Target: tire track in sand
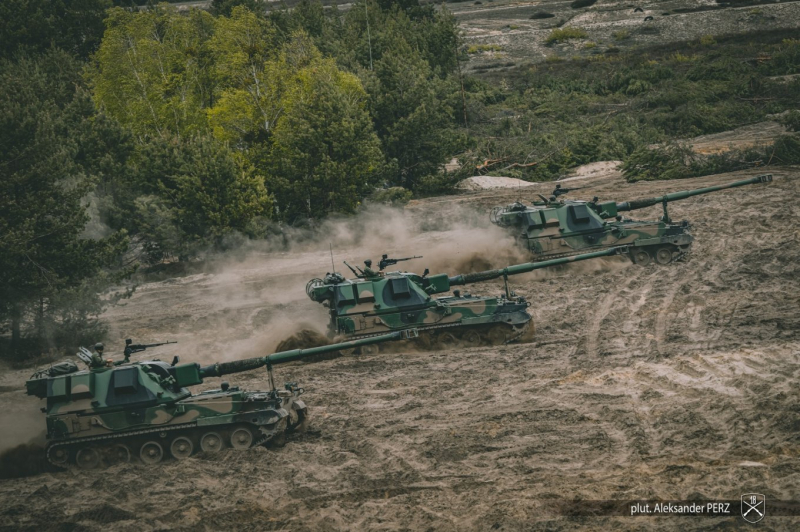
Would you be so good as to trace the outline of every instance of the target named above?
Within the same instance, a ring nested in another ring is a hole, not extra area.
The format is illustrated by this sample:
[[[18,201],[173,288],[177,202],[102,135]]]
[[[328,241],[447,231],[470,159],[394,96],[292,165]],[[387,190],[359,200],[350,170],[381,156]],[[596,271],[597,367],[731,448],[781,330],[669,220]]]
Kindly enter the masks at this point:
[[[602,323],[614,307],[614,301],[620,297],[620,293],[627,289],[637,276],[635,275],[629,275],[624,283],[620,287],[609,292],[602,300],[597,311],[592,318],[586,337],[586,351],[588,355],[594,357],[598,356],[598,346],[599,334]]]
[[[678,281],[674,278],[678,276],[677,271],[674,267],[670,273],[670,280],[665,283],[669,288],[663,300],[661,307],[656,316],[655,325],[655,336],[656,352],[662,356],[666,356],[665,345],[666,331],[668,323],[668,316],[675,297],[678,292],[689,280]]]
[[[695,277],[689,273],[697,273],[698,268],[703,268],[707,266],[708,260],[688,264],[689,268],[685,269],[671,268],[670,273],[670,279],[666,283],[669,287],[662,304],[661,308],[657,314],[655,325],[655,334],[656,352],[663,357],[668,354],[666,348],[666,334],[669,323],[668,319],[673,302],[678,292]],[[721,282],[720,275],[725,265],[721,262],[711,263],[710,269],[701,277],[707,282]],[[726,247],[726,239],[717,239],[718,243],[714,248],[712,254],[706,253],[702,256],[707,257],[711,255],[718,256]],[[704,348],[709,348],[712,342],[704,343]],[[671,266],[678,266],[676,263]],[[715,335],[719,337],[719,332]]]

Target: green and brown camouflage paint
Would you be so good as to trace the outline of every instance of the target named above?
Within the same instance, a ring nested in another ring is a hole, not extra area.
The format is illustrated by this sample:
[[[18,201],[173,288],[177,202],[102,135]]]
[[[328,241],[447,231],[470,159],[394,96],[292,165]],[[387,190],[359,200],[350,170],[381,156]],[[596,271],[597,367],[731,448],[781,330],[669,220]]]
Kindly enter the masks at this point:
[[[772,175],[768,174],[727,184],[668,194],[664,196],[623,202],[609,202],[544,199],[529,206],[518,202],[507,206],[493,209],[490,218],[492,222],[513,232],[519,244],[532,253],[535,262],[607,248],[627,246],[629,250],[628,255],[635,263],[645,265],[652,259],[661,264],[667,264],[682,257],[690,251],[694,238],[689,231],[691,226],[688,221],[673,223],[668,214],[667,203],[728,188],[772,181]],[[664,215],[658,221],[636,221],[622,217],[618,213],[640,209],[662,203]]]
[[[228,442],[234,448],[244,448],[265,443],[301,426],[307,416],[307,406],[299,397],[304,391],[293,383],[286,383],[283,389],[276,389],[272,376],[271,366],[324,353],[407,338],[410,334],[394,333],[308,349],[298,349],[261,357],[200,367],[197,363],[169,364],[156,360],[95,367],[81,371],[73,364],[62,364],[67,370],[37,372],[26,384],[27,393],[46,400],[47,458],[60,467],[73,462],[85,467],[95,467],[113,455],[126,461],[137,455],[146,463],[157,463],[169,451],[176,458],[187,458],[196,447],[209,452],[217,450]],[[203,383],[205,379],[265,367],[269,370],[270,390],[252,392],[224,385],[219,389],[193,394],[187,388]],[[209,435],[213,435],[214,445],[203,445]]]
[[[310,299],[329,308],[328,333],[330,337],[361,338],[388,332],[415,328],[422,332],[421,339],[436,339],[436,334],[444,336],[441,343],[459,340],[469,346],[486,342],[505,343],[516,339],[531,330],[531,318],[526,309],[531,305],[525,298],[509,292],[506,284],[505,294],[496,297],[472,295],[455,291],[453,295],[433,299],[432,295],[450,291],[451,287],[510,276],[567,263],[618,254],[616,248],[537,263],[526,263],[502,269],[450,277],[446,274],[428,275],[397,271],[348,279],[337,273],[329,273],[322,279],[312,279],[305,288]]]

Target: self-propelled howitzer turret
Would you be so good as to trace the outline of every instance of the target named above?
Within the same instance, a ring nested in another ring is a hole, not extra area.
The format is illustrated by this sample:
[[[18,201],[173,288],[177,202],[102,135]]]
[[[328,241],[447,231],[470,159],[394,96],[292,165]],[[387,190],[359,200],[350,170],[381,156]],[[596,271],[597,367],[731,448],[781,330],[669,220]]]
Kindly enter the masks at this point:
[[[423,275],[407,272],[379,272],[347,280],[339,273],[329,273],[322,279],[312,279],[305,288],[310,299],[329,308],[328,335],[333,338],[363,338],[385,333],[413,328],[419,330],[419,341],[425,347],[447,348],[462,345],[469,347],[485,344],[500,344],[531,337],[533,332],[531,318],[526,309],[531,305],[526,299],[508,290],[507,277],[557,265],[618,254],[620,250],[608,249],[597,252],[562,258],[544,262],[519,264],[507,268],[454,276],[445,274],[429,275],[427,269]],[[452,295],[434,298],[433,295],[449,292],[452,287],[501,278],[506,280],[505,293],[499,296],[477,296],[455,290]]]
[[[592,201],[542,199],[529,206],[519,203],[493,209],[490,218],[493,223],[513,231],[519,243],[533,254],[535,261],[544,260],[612,247],[628,246],[630,258],[637,264],[646,265],[653,259],[660,264],[667,264],[684,256],[691,248],[694,238],[689,231],[690,225],[688,221],[676,223],[669,218],[667,205],[671,202],[724,189],[772,181],[772,175],[768,174],[727,184],[673,193],[657,197],[621,202],[599,202],[597,197]],[[663,215],[658,221],[636,221],[622,217],[619,213],[641,209],[659,204],[663,205]]]
[[[116,364],[109,359],[104,365],[80,371],[74,362],[65,362],[36,373],[26,383],[27,393],[46,400],[47,445],[45,451],[49,462],[62,467],[72,463],[88,469],[111,463],[127,462],[136,457],[146,464],[156,464],[167,456],[183,460],[197,451],[216,452],[227,446],[237,449],[245,449],[270,442],[281,443],[285,434],[303,429],[308,413],[306,404],[300,399],[303,389],[289,382],[280,390],[274,384],[272,366],[324,353],[401,339],[417,335],[412,330],[313,348],[292,350],[261,357],[202,366],[196,363],[179,363],[177,356],[172,365],[158,360]],[[187,388],[204,383],[205,379],[262,368],[268,369],[269,391],[245,391],[222,382],[219,389],[193,394]],[[91,358],[84,349],[80,358],[91,365]]]

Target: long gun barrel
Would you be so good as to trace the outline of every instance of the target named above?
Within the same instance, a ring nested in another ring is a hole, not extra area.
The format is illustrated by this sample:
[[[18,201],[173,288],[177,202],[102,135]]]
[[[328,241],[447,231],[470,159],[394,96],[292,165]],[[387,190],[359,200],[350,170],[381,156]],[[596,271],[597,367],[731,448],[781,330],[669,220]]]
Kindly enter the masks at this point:
[[[388,258],[385,254],[379,263],[379,270],[384,270],[388,266],[397,264],[398,262],[411,260],[415,259],[424,258],[421,256],[415,256],[403,258],[398,258],[396,259],[392,258]]]
[[[130,340],[126,340],[126,346],[124,352],[126,357],[133,353],[140,352],[148,348],[161,346],[171,344],[176,344],[178,341],[171,341],[149,344],[132,344]]]
[[[551,194],[552,195],[557,197],[560,195],[566,194],[574,191],[581,190],[588,187],[581,187],[563,188],[559,185],[557,185],[557,186]]]
[[[220,377],[225,375],[257,369],[262,367],[285,363],[302,359],[311,356],[335,351],[408,338],[415,335],[415,330],[410,331],[400,331],[378,336],[306,349],[298,349],[276,353],[263,357],[259,357],[230,362],[218,363],[209,366],[199,367],[199,376],[200,380],[210,377]]]
[[[440,292],[449,291],[450,286],[464,285],[484,281],[530,272],[535,270],[584,260],[621,254],[626,252],[627,248],[621,247],[619,248],[612,248],[596,252],[533,263],[525,263],[511,266],[501,269],[489,270],[481,272],[459,275],[447,278],[447,283],[441,283],[441,280],[433,278],[440,276],[434,276],[429,278],[435,288],[435,292]]]
[[[615,206],[617,212],[630,211],[640,209],[659,204],[688,198],[694,196],[730,188],[760,183],[767,183],[772,181],[772,174],[766,174],[757,176],[753,178],[726,184],[697,189],[677,192],[658,197],[638,199],[630,201],[616,203]],[[604,208],[600,215],[604,218],[614,217],[617,213],[611,214]]]

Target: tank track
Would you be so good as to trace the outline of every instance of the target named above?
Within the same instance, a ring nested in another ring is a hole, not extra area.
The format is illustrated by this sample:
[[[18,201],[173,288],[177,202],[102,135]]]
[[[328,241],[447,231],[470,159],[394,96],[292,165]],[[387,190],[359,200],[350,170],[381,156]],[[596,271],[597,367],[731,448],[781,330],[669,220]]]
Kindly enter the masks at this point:
[[[513,342],[523,337],[533,328],[532,319],[520,326],[510,325],[502,322],[477,325],[479,326],[459,324],[436,325],[423,327],[416,327],[420,334],[421,339],[425,333],[431,333],[449,330],[456,330],[463,331],[474,330],[483,331],[497,326],[509,328],[513,334],[498,345],[505,345]],[[386,331],[369,334],[354,336],[348,339],[356,340],[378,336],[386,333]],[[393,344],[393,347],[404,344],[410,340],[404,340]]]
[[[197,423],[189,423],[187,424],[176,425],[169,427],[163,427],[143,429],[135,431],[127,431],[122,434],[113,434],[82,438],[75,439],[61,442],[54,442],[47,446],[46,453],[47,460],[52,464],[62,469],[66,464],[55,462],[51,457],[51,451],[58,447],[71,447],[87,443],[100,442],[115,442],[146,434],[173,431],[197,427]]]
[[[47,461],[51,464],[62,469],[70,465],[69,460],[63,463],[53,460],[52,451],[58,448],[64,448],[73,449],[99,442],[106,444],[122,443],[127,445],[135,438],[150,434],[184,431],[201,428],[195,423],[188,423],[167,427],[154,427],[125,432],[120,434],[112,434],[81,438],[51,443],[47,447],[45,452]],[[268,443],[277,436],[297,431],[298,427],[302,426],[308,415],[307,409],[303,409],[302,413],[298,413],[298,422],[293,426],[289,426],[287,422],[283,429],[267,434],[259,427],[254,431],[261,436],[255,438],[250,448],[256,447]],[[223,430],[228,427],[223,425]]]
[[[590,248],[583,250],[569,252],[544,256],[534,254],[531,262],[535,263],[544,261],[564,258],[574,256],[578,256],[582,254],[594,251],[599,251],[605,248],[602,247]],[[672,260],[672,262],[687,262],[690,256],[690,251],[685,251],[678,249],[673,252],[678,254]],[[617,247],[619,248],[630,247],[630,249],[646,249],[648,252],[656,250],[663,245],[656,244],[651,246],[642,246],[638,247],[632,246],[608,246],[611,248]],[[627,256],[633,260],[628,254],[623,256]]]

